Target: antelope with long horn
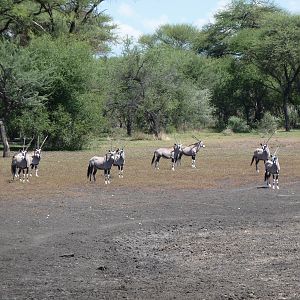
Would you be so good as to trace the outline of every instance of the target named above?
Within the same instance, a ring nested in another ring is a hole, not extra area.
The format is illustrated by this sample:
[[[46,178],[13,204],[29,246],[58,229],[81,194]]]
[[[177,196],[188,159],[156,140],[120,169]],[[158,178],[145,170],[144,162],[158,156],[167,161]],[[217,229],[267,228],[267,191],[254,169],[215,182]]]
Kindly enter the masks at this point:
[[[25,178],[28,183],[29,179],[29,175],[30,158],[27,152],[29,147],[33,141],[33,137],[25,149],[26,139],[25,137],[24,139],[23,148],[16,154],[12,157],[11,168],[11,172],[13,176],[13,181],[15,177],[20,177],[20,174],[22,170],[23,172],[23,179],[20,178],[20,181],[25,182]]]
[[[159,162],[161,158],[170,159],[172,163],[171,168],[174,172],[175,168],[175,165],[182,150],[182,145],[177,143],[175,143],[173,147],[167,148],[159,148],[154,151],[154,154],[151,163],[152,166],[154,163],[155,169],[159,170]]]
[[[265,165],[266,161],[270,158],[270,150],[268,144],[269,141],[274,134],[276,132],[273,132],[267,141],[263,144],[261,142],[261,148],[257,148],[254,152],[252,158],[250,166],[251,165],[252,165],[255,159],[256,167],[256,172],[259,173],[258,164],[260,160],[263,160]]]
[[[182,155],[189,156],[192,158],[192,168],[196,168],[195,162],[196,156],[199,151],[201,148],[205,148],[205,144],[201,140],[194,136],[191,136],[197,140],[197,142],[190,144],[190,145],[183,148],[182,151],[179,156],[178,161],[181,162]]]
[[[119,174],[119,178],[123,178],[123,174],[125,161],[125,152],[124,147],[122,148],[118,148],[115,152],[115,156],[113,164],[113,166],[117,166],[118,168]]]
[[[277,155],[276,155],[279,148],[278,147],[273,155],[271,155],[270,159],[266,161],[265,166],[265,182],[266,182],[268,187],[271,187],[270,177],[273,176],[273,187],[271,188],[275,189],[275,185],[278,190],[279,188],[278,179],[280,170],[280,166],[279,161]]]
[[[31,173],[33,169],[35,169],[35,176],[38,177],[39,177],[38,173],[39,169],[39,164],[41,160],[41,156],[42,148],[48,137],[48,134],[43,141],[40,147],[39,144],[39,135],[37,141],[37,146],[32,153],[29,154],[30,160],[30,164],[31,170]],[[31,174],[30,172],[30,176],[32,176],[32,172]]]
[[[115,156],[115,152],[109,150],[104,157],[100,157],[96,156],[92,157],[89,161],[87,172],[87,176],[91,182],[91,178],[93,175],[94,183],[96,180],[96,174],[98,169],[104,171],[105,184],[109,184],[110,182],[110,174],[111,168],[114,162]]]

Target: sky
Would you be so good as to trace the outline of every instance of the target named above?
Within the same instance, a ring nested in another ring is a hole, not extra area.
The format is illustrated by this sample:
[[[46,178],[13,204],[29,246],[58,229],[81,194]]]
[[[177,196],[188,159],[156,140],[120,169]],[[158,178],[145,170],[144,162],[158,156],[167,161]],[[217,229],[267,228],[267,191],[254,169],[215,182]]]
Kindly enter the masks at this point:
[[[114,23],[118,25],[117,35],[121,38],[130,37],[136,40],[143,34],[153,34],[158,27],[165,24],[179,24],[184,23],[191,24],[199,28],[206,24],[211,23],[215,20],[213,17],[216,12],[225,8],[227,4],[231,2],[230,0],[106,0],[100,4],[100,9],[113,18]],[[280,7],[292,13],[300,13],[300,0],[274,0],[273,2]],[[118,52],[116,47],[113,51]]]

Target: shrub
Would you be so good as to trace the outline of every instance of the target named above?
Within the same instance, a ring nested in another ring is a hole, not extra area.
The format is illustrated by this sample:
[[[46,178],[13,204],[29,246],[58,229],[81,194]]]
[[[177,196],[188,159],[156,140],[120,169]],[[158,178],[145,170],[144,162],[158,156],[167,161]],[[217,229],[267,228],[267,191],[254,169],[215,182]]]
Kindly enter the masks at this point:
[[[274,117],[270,112],[266,112],[261,120],[258,124],[257,131],[264,134],[269,134],[275,132],[278,126],[278,122],[279,122],[278,118]]]
[[[249,132],[249,127],[246,122],[246,121],[241,118],[234,116],[233,116],[229,118],[228,123],[227,129],[231,129],[234,133],[240,133]]]

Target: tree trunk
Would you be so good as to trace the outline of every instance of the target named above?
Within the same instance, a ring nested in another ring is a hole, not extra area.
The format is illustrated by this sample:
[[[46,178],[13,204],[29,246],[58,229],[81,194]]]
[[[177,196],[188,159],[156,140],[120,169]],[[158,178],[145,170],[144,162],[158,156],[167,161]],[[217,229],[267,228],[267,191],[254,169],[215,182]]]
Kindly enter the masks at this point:
[[[10,155],[10,149],[7,138],[6,133],[5,127],[3,121],[0,120],[0,127],[1,137],[3,144],[3,157],[9,157]]]
[[[127,135],[130,136],[132,135],[132,123],[130,118],[128,118],[126,122],[126,125]]]
[[[286,131],[290,131],[290,122],[289,117],[288,106],[289,100],[288,102],[289,97],[289,93],[287,92],[286,91],[283,95],[283,109],[285,121],[285,129]]]

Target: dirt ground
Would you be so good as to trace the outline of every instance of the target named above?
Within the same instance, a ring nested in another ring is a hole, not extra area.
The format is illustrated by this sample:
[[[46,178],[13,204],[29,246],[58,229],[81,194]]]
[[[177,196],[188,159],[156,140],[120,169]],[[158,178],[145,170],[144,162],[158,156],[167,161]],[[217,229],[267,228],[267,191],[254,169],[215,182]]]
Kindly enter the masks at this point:
[[[276,141],[282,145],[280,159],[282,169],[279,190],[266,189],[263,182],[263,172],[256,174],[254,166],[250,166],[252,140],[242,140],[237,143],[230,141],[215,141],[211,143],[211,151],[203,150],[197,158],[197,169],[192,169],[188,158],[172,172],[168,161],[162,161],[160,170],[156,171],[150,166],[153,150],[147,146],[132,145],[127,147],[127,158],[124,179],[118,178],[115,168],[111,185],[104,186],[103,175],[97,173],[97,183],[91,183],[86,180],[87,161],[95,153],[88,151],[71,153],[53,152],[44,153],[39,178],[32,178],[29,183],[12,182],[9,171],[10,159],[0,159],[0,299],[300,299],[300,141],[283,139]]]

